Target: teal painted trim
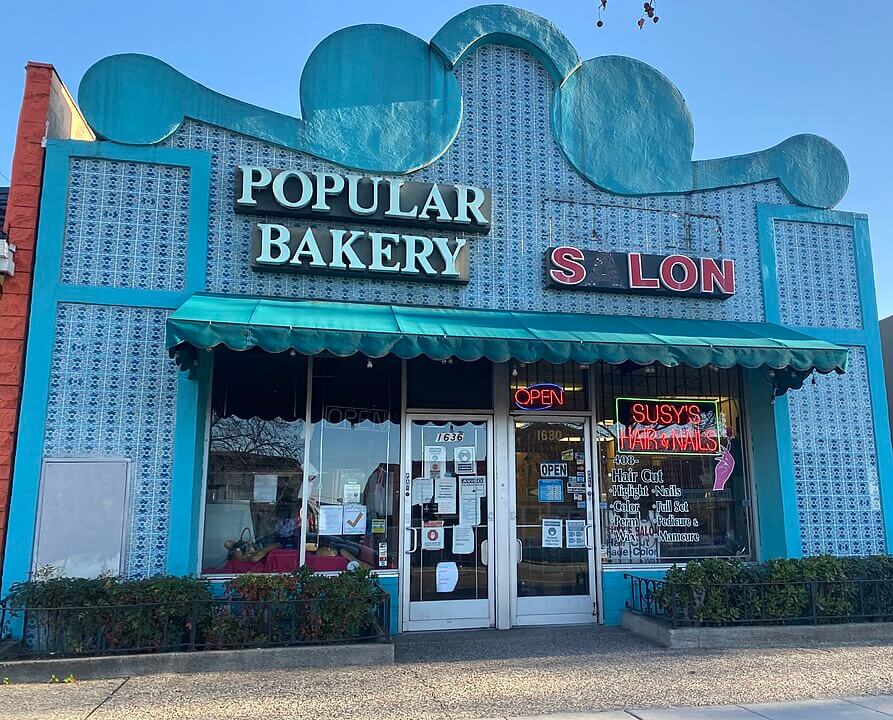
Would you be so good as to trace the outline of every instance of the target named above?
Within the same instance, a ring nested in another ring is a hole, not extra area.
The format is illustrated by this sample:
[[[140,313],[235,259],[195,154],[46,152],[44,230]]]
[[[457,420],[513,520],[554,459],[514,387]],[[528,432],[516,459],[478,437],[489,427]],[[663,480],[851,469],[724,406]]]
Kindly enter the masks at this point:
[[[198,545],[201,512],[207,403],[211,387],[212,361],[210,353],[201,353],[198,357],[198,364],[193,377],[181,372],[178,379],[177,413],[174,443],[173,476],[171,487],[167,569],[169,575],[200,575]]]
[[[399,616],[399,578],[392,576],[378,577],[379,584],[390,596],[390,617],[391,633],[395,634],[399,632],[398,618]]]
[[[789,138],[771,148],[758,152],[724,158],[692,162],[693,190],[704,190],[759,182],[776,178],[795,199],[805,205],[821,208],[833,207],[843,198],[849,183],[849,174],[845,158],[839,149],[826,139],[812,134],[800,134]],[[814,169],[820,175],[812,175]],[[734,177],[734,184],[728,181]]]
[[[640,569],[632,567],[623,570],[615,569],[603,569],[601,580],[602,586],[603,619],[605,625],[615,626],[620,625],[621,614],[631,600],[630,579],[624,579],[625,573],[641,577],[660,579],[664,577],[666,573],[665,569],[644,568]]]
[[[78,89],[79,104],[89,124],[102,137],[133,145],[148,145],[160,142],[175,132],[187,116],[280,145],[294,148],[302,132],[302,122],[296,118],[267,110],[258,115],[257,107],[215,92],[187,77],[159,59],[146,55],[127,53],[107,57],[92,65],[83,76]],[[122,114],[117,111],[125,107],[128,111]]]
[[[884,518],[886,548],[889,553],[893,548],[893,458],[876,300],[876,293],[867,216],[860,213],[760,204],[757,208],[766,321],[779,323],[780,319],[774,220],[840,225],[853,228],[856,268],[862,314],[862,329],[796,328],[819,339],[841,345],[865,348],[868,371],[882,510]],[[788,403],[786,398],[780,398],[775,402],[780,471],[785,484],[793,485],[793,464]]]
[[[753,503],[756,510],[757,559],[761,561],[776,558],[799,557],[803,555],[795,486],[781,481],[782,476],[776,431],[779,424],[776,409],[773,405],[773,389],[764,369],[744,370],[744,406],[750,442],[750,475],[753,480]]]
[[[865,334],[863,330],[838,328],[825,328],[801,326],[795,326],[790,329],[833,343],[840,346],[856,346],[864,344],[865,340]]]
[[[167,292],[139,289],[119,288],[76,285],[59,285],[55,292],[55,298],[58,302],[75,303],[95,305],[115,305],[154,308],[176,309],[190,296],[191,292]]]
[[[774,412],[779,485],[779,496],[782,502],[785,525],[783,532],[785,539],[787,557],[794,558],[802,557],[802,537],[800,531],[800,526],[796,484],[794,477],[792,438],[790,418],[789,397],[785,395],[775,399]],[[765,530],[761,529],[761,537]]]
[[[431,45],[438,49],[454,67],[476,49],[484,44],[501,44],[520,48],[530,53],[546,67],[557,85],[562,84],[581,62],[576,50],[564,34],[551,22],[528,11],[504,5],[486,5],[471,8],[457,15],[445,23],[431,40]]]
[[[38,500],[57,306],[61,302],[175,309],[189,295],[204,288],[210,184],[210,155],[203,151],[156,147],[132,147],[115,143],[66,140],[47,140],[33,285],[34,291],[28,327],[24,380],[6,546],[16,550],[5,554],[0,596],[5,596],[13,583],[27,580],[30,575]],[[74,157],[150,163],[188,167],[191,175],[190,200],[190,224],[185,290],[181,293],[64,285],[60,284],[70,161]],[[176,467],[185,468],[183,457],[193,457],[196,442],[176,436],[174,462]],[[194,406],[195,402],[186,392],[178,392],[178,419],[181,404]],[[174,485],[183,482],[175,472]]]
[[[339,30],[325,38],[310,54],[300,79],[301,119],[254,106],[210,90],[156,58],[133,53],[101,59],[86,72],[79,88],[79,101],[86,118],[100,137],[134,145],[150,145],[166,139],[190,118],[312,155],[357,170],[398,174],[413,172],[438,160],[457,137],[462,118],[462,95],[453,67],[483,44],[494,43],[523,48],[541,62],[556,81],[551,110],[553,135],[571,165],[592,184],[615,193],[633,196],[689,192],[778,180],[798,203],[815,207],[833,207],[844,194],[850,177],[843,155],[831,142],[814,135],[796,135],[771,148],[728,158],[692,161],[693,123],[683,98],[671,81],[649,65],[630,58],[606,56],[582,61],[568,40],[551,22],[526,11],[502,5],[487,5],[466,10],[446,23],[429,43],[397,28],[383,25],[360,25]],[[350,72],[334,72],[332,68],[343,64],[350,58]]]
[[[859,217],[854,219],[854,234],[856,246],[856,259],[861,303],[865,345],[867,359],[879,477],[879,485],[885,530],[885,545],[888,553],[893,551],[893,449],[891,445],[891,437],[882,349],[881,345],[875,282],[867,217]]]

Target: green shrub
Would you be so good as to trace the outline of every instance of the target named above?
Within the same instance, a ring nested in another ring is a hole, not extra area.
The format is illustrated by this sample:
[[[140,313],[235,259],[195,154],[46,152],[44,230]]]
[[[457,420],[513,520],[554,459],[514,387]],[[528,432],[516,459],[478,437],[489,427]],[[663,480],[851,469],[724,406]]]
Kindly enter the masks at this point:
[[[8,607],[14,611],[29,608],[27,633],[32,639],[31,650],[43,654],[81,654],[159,649],[171,651],[196,644],[205,647],[263,646],[289,643],[298,640],[316,642],[357,638],[371,633],[377,603],[384,593],[366,568],[329,577],[317,575],[306,568],[290,575],[254,574],[240,575],[227,583],[223,597],[213,603],[208,582],[193,578],[164,576],[141,580],[120,580],[109,576],[92,579],[54,577],[46,573],[38,580],[14,584],[8,597]]]
[[[670,621],[698,624],[721,625],[753,620],[779,624],[810,621],[829,622],[893,615],[893,557],[844,558],[817,556],[800,559],[777,559],[758,564],[713,559],[690,562],[680,567],[675,566],[667,572],[665,583],[656,593],[656,601]],[[879,580],[859,588],[849,581]]]

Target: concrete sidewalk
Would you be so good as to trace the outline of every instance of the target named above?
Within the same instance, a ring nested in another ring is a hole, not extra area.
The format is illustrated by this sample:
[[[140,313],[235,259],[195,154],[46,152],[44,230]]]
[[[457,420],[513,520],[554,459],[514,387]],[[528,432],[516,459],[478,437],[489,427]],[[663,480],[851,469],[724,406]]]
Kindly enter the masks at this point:
[[[893,696],[873,696],[797,702],[700,707],[642,709],[588,713],[563,713],[506,718],[501,720],[880,720],[893,717]]]
[[[619,628],[584,628],[578,627],[430,634],[401,637],[396,644],[396,665],[164,675],[75,682],[71,684],[0,685],[0,720],[168,720],[441,720],[549,717],[553,720],[694,718],[812,720],[893,717],[893,686],[893,647],[857,645],[723,651],[671,651],[647,645]]]

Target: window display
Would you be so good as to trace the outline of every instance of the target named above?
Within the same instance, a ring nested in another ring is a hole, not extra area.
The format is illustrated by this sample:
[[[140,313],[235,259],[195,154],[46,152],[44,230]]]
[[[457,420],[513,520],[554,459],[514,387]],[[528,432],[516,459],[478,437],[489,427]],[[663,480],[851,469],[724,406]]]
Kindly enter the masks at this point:
[[[668,563],[708,557],[735,557],[745,560],[752,558],[750,502],[743,445],[745,436],[741,406],[741,383],[738,369],[695,369],[683,367],[641,366],[630,363],[613,366],[600,363],[595,372],[597,389],[595,439],[600,469],[600,514],[606,563]]]
[[[307,477],[310,490],[307,500],[306,565],[318,571],[338,571],[358,566],[379,570],[396,569],[399,540],[399,500],[401,361],[394,357],[371,359],[358,355],[345,358],[316,357],[313,364],[311,411],[312,427]]]
[[[288,572],[300,566],[301,518],[305,437],[307,359],[302,356],[268,354],[260,351],[233,352],[225,349],[216,351],[212,391],[202,561],[203,574],[227,574],[251,572]]]

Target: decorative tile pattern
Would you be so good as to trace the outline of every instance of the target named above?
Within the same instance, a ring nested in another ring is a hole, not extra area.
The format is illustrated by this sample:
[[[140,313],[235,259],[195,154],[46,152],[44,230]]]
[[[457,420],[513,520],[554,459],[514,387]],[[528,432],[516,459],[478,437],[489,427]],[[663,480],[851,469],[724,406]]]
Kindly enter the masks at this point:
[[[61,278],[63,283],[111,287],[159,290],[180,290],[184,289],[188,237],[190,172],[188,168],[98,159],[71,158],[69,188]]]
[[[339,171],[323,161],[196,122],[188,121],[167,143],[176,147],[205,149],[211,152],[212,168],[209,227],[208,290],[216,292],[452,306],[756,321],[764,317],[755,206],[760,202],[789,203],[790,199],[776,182],[682,196],[638,198],[613,196],[592,186],[570,167],[553,139],[549,115],[553,82],[541,65],[521,49],[486,46],[475,51],[458,69],[464,100],[464,119],[458,138],[438,162],[411,175],[413,179],[476,184],[492,188],[494,215],[490,234],[470,238],[471,280],[464,286],[394,280],[260,273],[250,269],[249,246],[251,227],[259,218],[232,213],[233,168],[240,163]],[[693,252],[735,258],[740,291],[728,300],[653,297],[553,290],[544,288],[543,251],[558,240],[593,248],[630,249],[689,249]]]
[[[816,376],[815,386],[808,381],[801,390],[789,393],[794,470],[804,554],[863,555],[885,553],[885,537],[879,490],[878,464],[865,348],[851,347],[846,375]],[[840,415],[840,407],[847,407],[845,418]]]
[[[756,204],[792,202],[776,182],[677,196],[638,198],[614,196],[586,183],[568,164],[553,140],[549,116],[552,80],[537,62],[520,49],[486,46],[475,51],[458,69],[465,105],[461,134],[439,162],[412,175],[412,179],[481,185],[492,188],[494,215],[490,234],[470,237],[471,281],[465,286],[380,279],[260,273],[250,269],[250,226],[259,219],[233,213],[233,172],[238,163],[339,171],[324,161],[189,120],[166,144],[209,151],[212,159],[209,218],[207,290],[221,293],[471,307],[751,321],[764,320]],[[126,572],[135,576],[165,571],[177,375],[163,348],[165,310],[70,305],[59,306],[44,451],[54,455],[124,455],[137,464]],[[171,290],[184,289],[188,229],[188,169],[113,161],[72,159],[62,278],[65,283]],[[795,469],[805,553],[863,554],[885,550],[864,349],[854,348],[848,375],[817,378],[817,384],[790,394]],[[717,300],[555,291],[544,287],[543,251],[559,241],[595,249],[665,252],[676,250],[735,259],[739,290],[733,298]],[[831,285],[829,268],[854,267],[852,234],[844,227],[779,222],[776,227],[784,323],[825,327],[860,327],[856,289]],[[836,425],[833,409],[857,397],[866,407],[844,426]],[[796,271],[807,281],[788,282]]]
[[[178,373],[175,364],[168,358],[163,339],[168,310],[67,304],[58,305],[56,331],[53,353],[44,444],[45,456],[120,456],[130,458],[135,468],[131,496],[132,506],[130,531],[125,563],[127,576],[141,576],[166,572],[167,540]]]
[[[795,326],[862,329],[862,312],[857,275],[853,228],[847,226],[775,220],[775,240],[781,319],[784,324]]]

